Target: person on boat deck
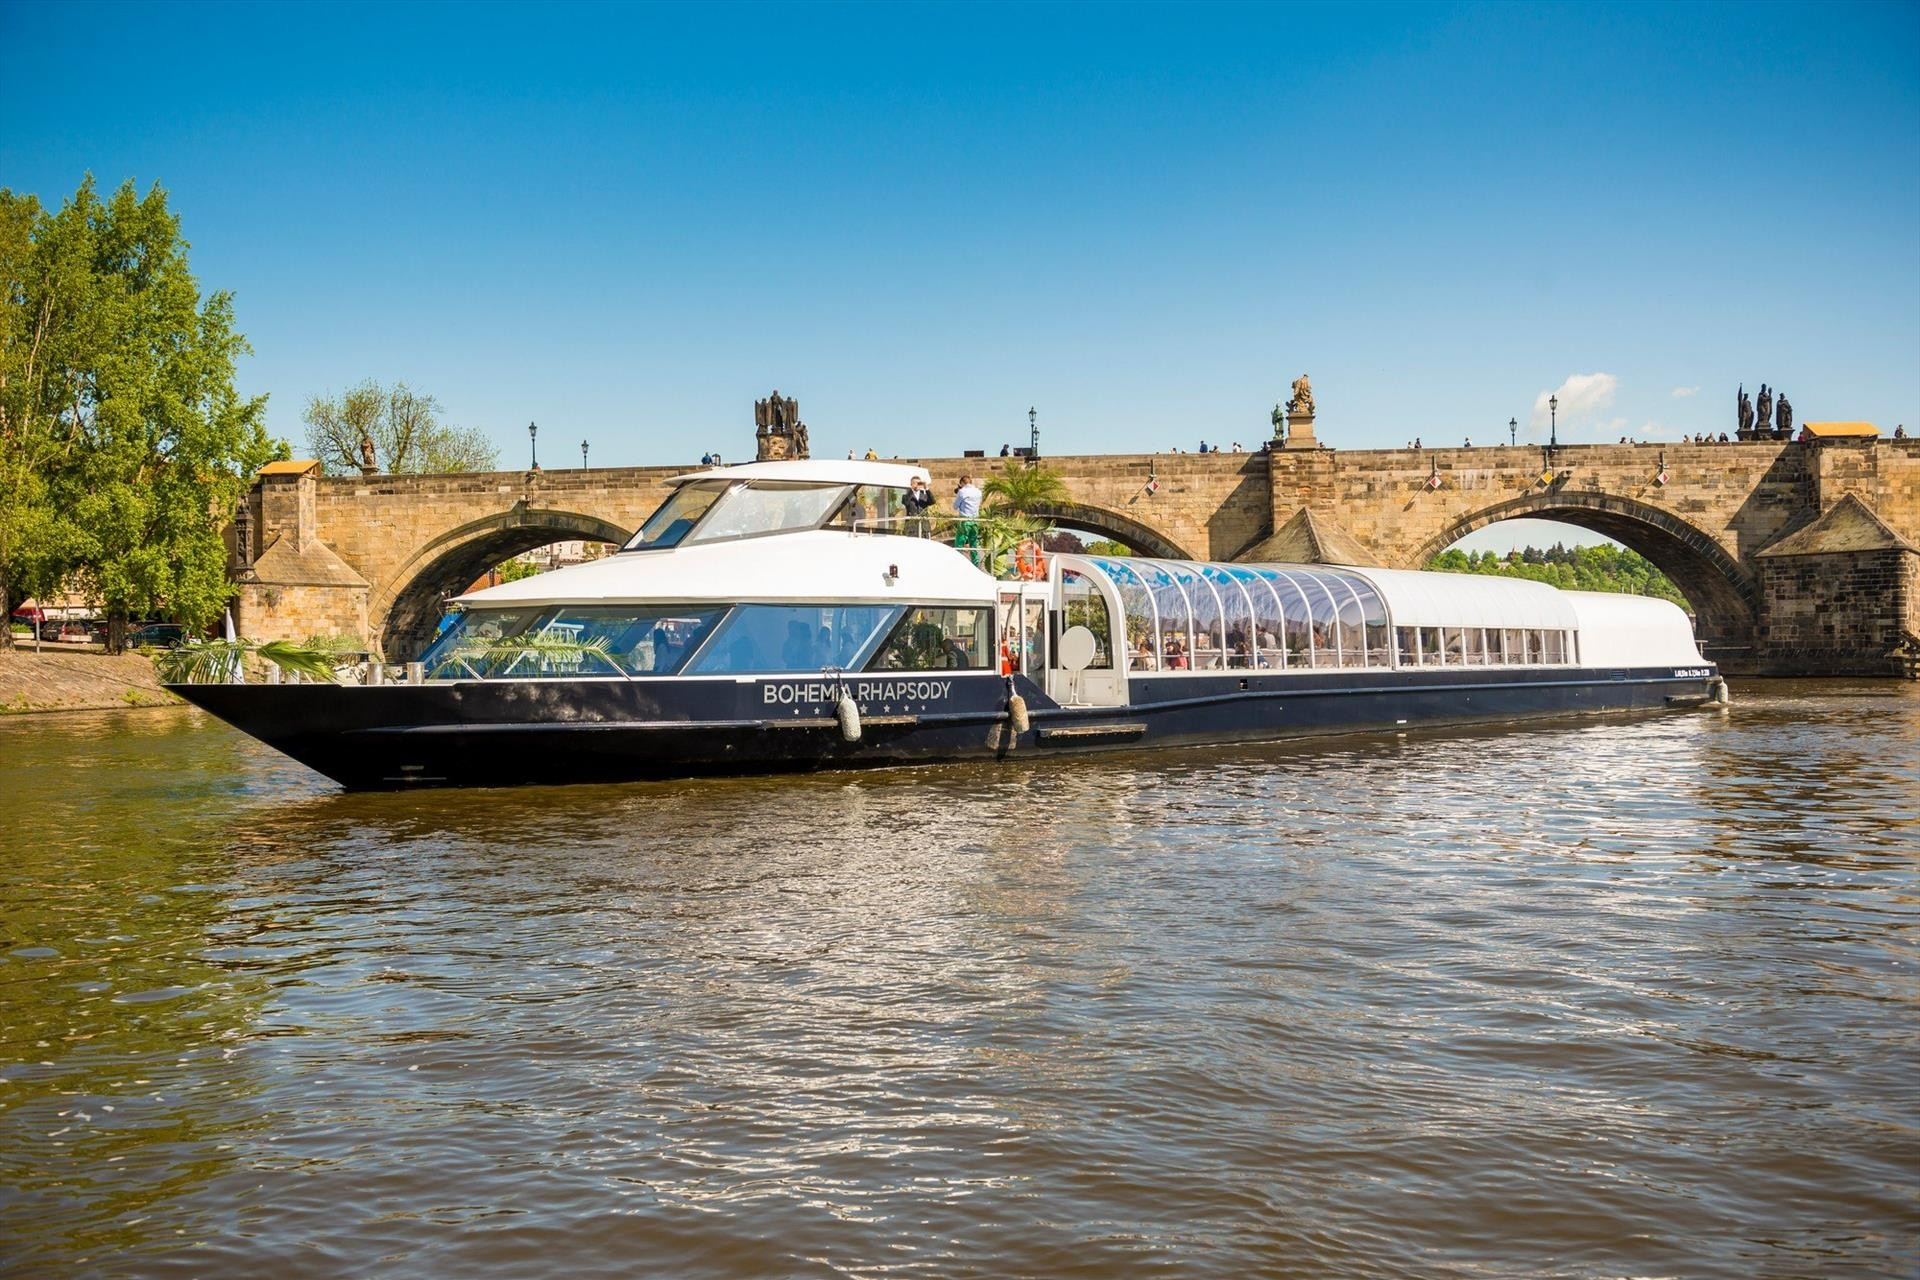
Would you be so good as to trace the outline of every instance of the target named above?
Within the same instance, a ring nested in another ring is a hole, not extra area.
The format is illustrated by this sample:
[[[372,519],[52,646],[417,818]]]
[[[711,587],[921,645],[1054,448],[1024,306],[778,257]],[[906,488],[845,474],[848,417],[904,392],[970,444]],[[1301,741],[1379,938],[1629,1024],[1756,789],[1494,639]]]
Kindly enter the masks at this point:
[[[1143,636],[1136,641],[1131,659],[1131,668],[1137,670],[1157,670],[1157,659]]]
[[[928,516],[935,500],[925,480],[915,475],[903,500],[904,513],[907,518],[907,532],[913,536],[924,538],[930,536],[930,522]]]
[[[782,649],[782,662],[788,670],[808,670],[816,665],[813,642],[809,627],[804,621],[794,620],[788,623],[788,633]]]
[[[954,509],[958,522],[956,527],[954,545],[956,549],[965,551],[977,567],[979,563],[980,532],[978,522],[982,493],[969,475],[962,475],[954,493]]]
[[[1170,670],[1183,670],[1190,669],[1190,664],[1184,643],[1179,637],[1175,635],[1166,645],[1167,665]]]

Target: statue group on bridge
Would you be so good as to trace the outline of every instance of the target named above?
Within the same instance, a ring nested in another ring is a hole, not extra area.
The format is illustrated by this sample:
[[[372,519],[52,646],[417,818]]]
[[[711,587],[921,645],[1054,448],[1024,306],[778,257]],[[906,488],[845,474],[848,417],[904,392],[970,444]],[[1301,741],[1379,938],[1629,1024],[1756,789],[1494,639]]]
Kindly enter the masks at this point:
[[[762,461],[809,458],[810,454],[808,430],[800,418],[797,400],[791,397],[783,398],[776,388],[769,398],[755,401],[757,460]]]
[[[1793,409],[1791,403],[1783,394],[1778,396],[1776,425],[1776,411],[1775,392],[1764,382],[1760,388],[1757,402],[1746,393],[1742,383],[1737,392],[1737,439],[1742,440],[1786,440],[1792,437]]]

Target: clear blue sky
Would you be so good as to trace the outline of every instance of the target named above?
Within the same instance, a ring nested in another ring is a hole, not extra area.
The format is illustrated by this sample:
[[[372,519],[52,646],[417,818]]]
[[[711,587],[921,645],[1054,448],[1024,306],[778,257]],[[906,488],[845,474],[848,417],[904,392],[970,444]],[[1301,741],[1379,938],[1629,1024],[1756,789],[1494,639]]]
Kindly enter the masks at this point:
[[[1736,383],[1784,388],[1802,418],[1920,423],[1920,10],[1913,5],[1316,6],[116,6],[0,2],[0,184],[58,201],[90,170],[104,184],[162,182],[182,216],[202,285],[230,289],[253,347],[243,385],[271,394],[271,427],[298,442],[305,398],[369,377],[408,380],[524,462],[527,421],[538,420],[547,465],[575,464],[583,436],[597,465],[749,453],[752,399],[776,387],[799,398],[819,453],[947,454],[1023,440],[1031,404],[1051,453],[1257,443],[1292,377],[1311,371],[1325,440],[1341,448],[1494,439],[1562,387],[1562,433],[1580,440],[1730,429]]]

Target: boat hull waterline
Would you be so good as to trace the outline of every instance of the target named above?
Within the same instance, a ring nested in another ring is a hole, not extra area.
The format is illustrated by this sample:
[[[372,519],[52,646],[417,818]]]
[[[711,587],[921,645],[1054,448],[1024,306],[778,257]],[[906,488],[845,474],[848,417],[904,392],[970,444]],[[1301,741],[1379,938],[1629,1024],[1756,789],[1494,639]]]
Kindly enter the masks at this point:
[[[1432,668],[1274,675],[1257,671],[1130,675],[1130,702],[1117,706],[1062,706],[1026,677],[976,671],[644,681],[608,680],[467,681],[383,686],[192,684],[168,686],[184,699],[352,790],[633,781],[707,775],[825,770],[1012,758],[1144,747],[1245,743],[1299,736],[1695,706],[1715,698],[1719,673],[1711,664],[1692,668],[1487,670]],[[845,693],[861,712],[858,738],[849,741],[835,710]],[[1025,701],[1027,725],[1017,730],[1010,695]]]

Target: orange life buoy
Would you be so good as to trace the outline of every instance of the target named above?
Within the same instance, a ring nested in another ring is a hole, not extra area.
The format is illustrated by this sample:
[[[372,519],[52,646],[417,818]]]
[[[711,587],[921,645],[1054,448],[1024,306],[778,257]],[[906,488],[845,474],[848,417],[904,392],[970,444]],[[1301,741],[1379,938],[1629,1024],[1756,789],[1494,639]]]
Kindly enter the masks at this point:
[[[1045,557],[1040,546],[1036,541],[1029,539],[1018,544],[1015,559],[1018,576],[1023,580],[1036,581],[1046,578],[1047,570]]]

